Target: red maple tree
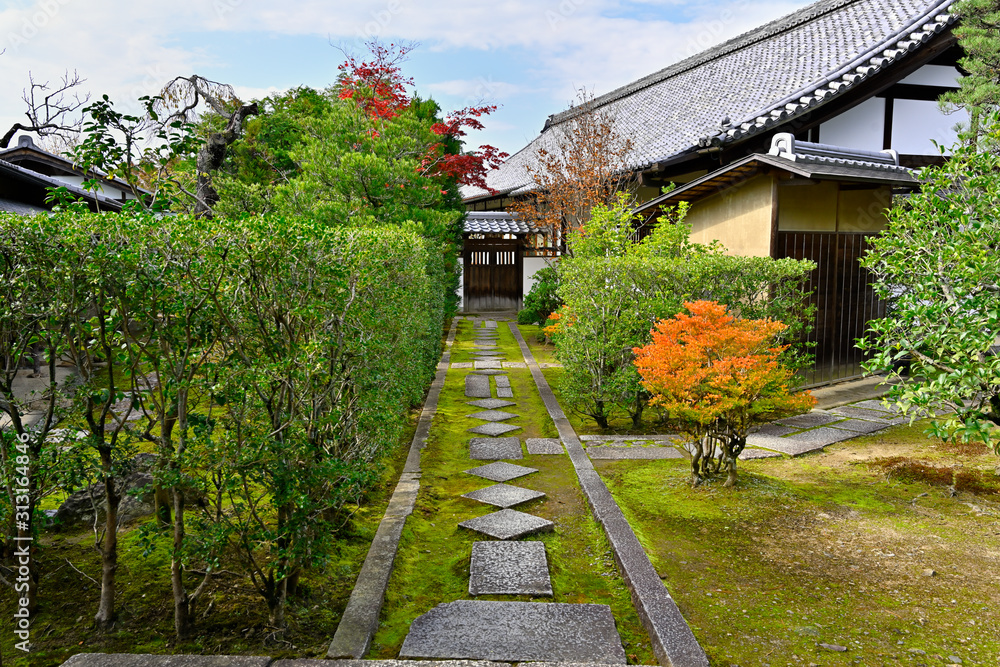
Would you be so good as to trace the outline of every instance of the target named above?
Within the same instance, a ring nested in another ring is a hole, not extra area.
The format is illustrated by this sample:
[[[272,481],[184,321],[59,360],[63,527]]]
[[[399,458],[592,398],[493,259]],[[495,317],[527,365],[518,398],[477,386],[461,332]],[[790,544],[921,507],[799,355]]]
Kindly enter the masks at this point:
[[[371,120],[379,122],[391,121],[409,109],[413,100],[407,89],[413,86],[413,79],[404,76],[400,65],[406,58],[413,46],[369,42],[368,46],[372,56],[370,60],[360,61],[349,54],[345,63],[339,66],[339,98],[354,100]],[[470,185],[494,192],[485,182],[489,170],[498,168],[509,155],[490,145],[482,145],[476,151],[462,152],[461,143],[469,130],[481,130],[485,127],[479,119],[497,110],[497,105],[471,106],[446,114],[443,121],[435,122],[429,129],[442,139],[428,146],[418,169],[423,176],[450,178],[460,185]],[[378,137],[378,128],[372,128],[372,135]]]

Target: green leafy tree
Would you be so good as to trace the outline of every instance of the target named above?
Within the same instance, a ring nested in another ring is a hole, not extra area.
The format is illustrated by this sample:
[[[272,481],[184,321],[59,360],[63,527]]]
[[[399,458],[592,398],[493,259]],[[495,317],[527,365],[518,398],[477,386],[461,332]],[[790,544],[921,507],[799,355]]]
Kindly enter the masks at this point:
[[[986,442],[1000,454],[1000,358],[996,348],[1000,327],[1000,254],[1000,221],[996,215],[1000,207],[1000,126],[995,125],[977,146],[959,145],[943,166],[927,168],[921,172],[921,190],[896,204],[889,212],[887,229],[874,242],[863,263],[876,277],[875,292],[888,303],[888,317],[871,323],[871,337],[860,340],[859,346],[874,353],[865,368],[870,372],[887,372],[891,378],[903,376],[908,368],[909,380],[893,387],[892,394],[905,412],[918,416],[945,406],[955,411],[934,421],[932,433],[943,438]]]
[[[959,61],[966,74],[960,79],[958,91],[944,95],[942,99],[946,103],[967,109],[970,113],[972,124],[971,130],[974,136],[990,131],[989,115],[1000,110],[1000,8],[994,0],[959,0],[951,8],[961,19],[954,31],[966,55]]]

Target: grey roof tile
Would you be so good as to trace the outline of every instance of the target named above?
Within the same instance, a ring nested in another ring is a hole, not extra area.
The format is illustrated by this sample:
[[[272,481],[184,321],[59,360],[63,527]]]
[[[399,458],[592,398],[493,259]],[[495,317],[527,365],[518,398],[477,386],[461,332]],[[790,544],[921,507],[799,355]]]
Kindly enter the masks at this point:
[[[861,81],[903,60],[923,44],[951,26],[956,19],[947,11],[954,0],[823,0],[601,96],[587,106],[601,109],[615,118],[618,131],[633,140],[634,148],[629,158],[629,167],[643,168],[707,146],[730,143],[773,128],[853,89]],[[487,182],[497,193],[516,195],[532,188],[525,168],[534,164],[539,149],[554,150],[558,135],[581,110],[578,106],[551,117],[540,135],[488,175]],[[462,194],[468,200],[495,195],[486,191],[467,187]]]

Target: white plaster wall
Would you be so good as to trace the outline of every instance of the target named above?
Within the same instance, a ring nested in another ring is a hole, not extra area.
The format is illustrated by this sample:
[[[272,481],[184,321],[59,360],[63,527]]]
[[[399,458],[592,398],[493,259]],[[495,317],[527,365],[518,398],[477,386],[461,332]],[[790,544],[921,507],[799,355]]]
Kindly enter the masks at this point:
[[[968,124],[968,114],[962,110],[948,115],[942,112],[935,101],[909,100],[896,99],[894,103],[892,137],[892,148],[902,154],[921,155],[939,155],[938,150],[933,146],[932,140],[945,147],[953,145],[957,139],[957,133],[954,128],[959,123]]]
[[[535,282],[534,275],[537,271],[550,265],[551,258],[535,257],[523,257],[523,294],[526,296]]]
[[[123,191],[114,187],[101,185],[98,190],[100,194],[112,199],[122,199]],[[78,176],[58,175],[51,178],[70,184],[82,189],[84,177]],[[134,195],[130,193],[125,193],[128,199],[134,199]]]
[[[885,110],[885,98],[871,98],[842,114],[820,125],[819,142],[824,144],[868,150],[882,150],[883,141]]]
[[[959,71],[954,66],[932,65],[925,65],[900,81],[899,83],[919,85],[944,86],[956,86],[960,77]]]

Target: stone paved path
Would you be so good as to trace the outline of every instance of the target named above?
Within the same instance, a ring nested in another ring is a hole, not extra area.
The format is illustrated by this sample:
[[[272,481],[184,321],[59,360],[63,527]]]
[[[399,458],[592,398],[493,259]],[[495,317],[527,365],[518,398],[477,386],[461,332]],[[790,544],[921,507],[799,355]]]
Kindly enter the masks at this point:
[[[524,459],[519,426],[506,423],[520,414],[509,376],[504,371],[513,364],[500,351],[496,320],[475,322],[473,362],[451,364],[453,369],[470,370],[463,381],[471,412],[466,417],[470,424],[468,447],[470,461],[489,461],[464,472],[492,483],[462,496],[492,507],[492,512],[459,522],[457,526],[497,541],[474,541],[470,558],[469,597],[503,594],[545,598],[554,595],[544,542],[519,540],[529,536],[558,529],[552,521],[513,508],[531,500],[545,499],[545,492],[531,488],[531,476],[538,470],[511,462]],[[529,661],[626,663],[626,657],[610,609],[606,605],[462,600],[437,606],[414,621],[400,651],[400,658],[479,659],[507,661]],[[530,439],[529,454],[558,455],[565,453],[558,439]]]

